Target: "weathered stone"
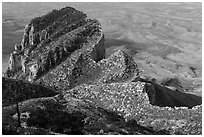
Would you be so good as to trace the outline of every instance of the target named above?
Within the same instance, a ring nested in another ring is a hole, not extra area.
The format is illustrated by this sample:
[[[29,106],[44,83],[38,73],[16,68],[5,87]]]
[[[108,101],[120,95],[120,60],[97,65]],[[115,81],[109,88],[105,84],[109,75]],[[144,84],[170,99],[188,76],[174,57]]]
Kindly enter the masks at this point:
[[[110,110],[115,111],[120,114],[127,119],[134,119],[144,126],[149,126],[156,130],[166,130],[173,134],[201,134],[201,130],[202,126],[201,122],[202,112],[201,106],[194,107],[193,109],[184,108],[180,107],[175,109],[168,107],[160,107],[151,105],[151,101],[155,100],[154,97],[155,97],[154,92],[151,94],[147,93],[150,92],[144,85],[151,85],[143,82],[137,82],[135,83],[117,83],[107,84],[79,86],[68,91],[64,93],[64,98],[68,98],[71,94],[72,95],[80,99],[89,101],[93,102],[97,105]]]
[[[90,84],[109,83],[131,81],[139,78],[139,73],[138,68],[132,57],[131,57],[122,51],[119,51],[115,53],[107,59],[101,60],[100,62],[96,63],[97,62],[92,59],[92,54],[88,54],[87,52],[84,53],[79,51],[79,52],[72,53],[68,59],[67,57],[67,60],[63,62],[53,70],[49,72],[44,76],[37,81],[45,84],[45,85],[53,87],[59,90],[64,90],[69,89],[81,84]]]
[[[71,7],[67,7],[62,9],[53,11],[44,16],[35,18],[31,20],[27,26],[25,27],[23,39],[21,43],[22,49],[22,56],[26,56],[31,59],[24,62],[24,59],[16,61],[17,56],[13,54],[11,55],[10,64],[10,70],[7,71],[15,70],[12,75],[7,75],[7,77],[14,78],[21,78],[25,80],[33,81],[48,72],[59,64],[69,56],[76,50],[83,50],[83,53],[89,54],[94,60],[98,61],[105,58],[104,37],[102,33],[101,27],[100,23],[96,20],[87,19],[85,14]],[[31,66],[40,60],[39,59],[43,60],[36,68],[36,65]],[[33,76],[26,75],[25,76],[25,72],[32,75]],[[16,45],[16,49],[20,50],[19,49]],[[83,45],[86,45],[83,49]]]
[[[11,54],[9,61],[9,70],[14,71],[14,72],[18,70],[20,67],[21,69],[21,61],[22,55],[15,51]]]
[[[3,133],[24,134],[54,134],[58,133],[63,134],[152,134],[202,134],[202,124],[201,120],[202,116],[202,99],[196,96],[180,92],[174,91],[156,83],[156,80],[149,81],[140,78],[138,68],[132,57],[121,50],[116,52],[105,60],[105,51],[104,44],[105,38],[100,24],[97,20],[87,19],[85,14],[70,7],[66,7],[59,10],[55,10],[43,16],[32,19],[26,27],[21,45],[15,45],[15,51],[11,54],[9,67],[5,76],[18,80],[3,78],[2,92],[3,98],[2,121],[3,125]],[[18,116],[20,116],[21,128],[17,126]],[[181,88],[179,83],[172,83]]]
[[[133,58],[124,52],[120,50],[116,52],[108,58],[100,61],[98,64],[102,69],[103,76],[101,77],[99,81],[106,83],[119,82],[127,81],[131,81],[138,78],[139,76],[139,70],[136,63],[134,62]]]

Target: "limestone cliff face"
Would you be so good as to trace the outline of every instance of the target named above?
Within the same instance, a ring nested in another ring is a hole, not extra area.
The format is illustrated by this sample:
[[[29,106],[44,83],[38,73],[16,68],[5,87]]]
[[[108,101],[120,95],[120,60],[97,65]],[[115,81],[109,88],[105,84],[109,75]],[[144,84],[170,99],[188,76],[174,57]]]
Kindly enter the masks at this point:
[[[15,45],[15,51],[14,49],[13,53],[11,53],[8,64],[8,71],[7,69],[8,75],[6,76],[13,77],[14,77],[14,73],[20,70],[21,70],[22,66],[22,65],[24,62],[23,54],[22,50],[22,46],[18,44]]]
[[[9,64],[9,69],[12,70],[19,70],[17,69],[21,68],[21,61],[22,55],[18,54],[20,53],[14,52],[10,55]]]
[[[20,48],[12,53],[9,63],[9,67],[5,74],[6,77],[21,79],[30,81],[34,81],[38,79],[57,66],[62,62],[68,58],[76,51],[83,51],[80,53],[89,55],[93,60],[98,61],[105,58],[104,37],[101,27],[100,23],[96,20],[88,19],[85,13],[83,13],[70,7],[68,7],[58,10],[54,10],[43,16],[32,19],[29,23],[25,28],[23,38],[21,42]]]

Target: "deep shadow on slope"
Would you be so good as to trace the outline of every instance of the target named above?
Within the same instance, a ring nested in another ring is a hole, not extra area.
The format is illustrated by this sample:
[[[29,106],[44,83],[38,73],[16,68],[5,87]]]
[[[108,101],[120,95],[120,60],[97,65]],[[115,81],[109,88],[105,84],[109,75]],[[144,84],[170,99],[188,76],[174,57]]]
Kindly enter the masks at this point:
[[[56,97],[40,98],[27,100],[19,104],[21,109],[21,113],[29,113],[29,117],[21,120],[26,123],[27,123],[28,127],[24,128],[17,128],[15,125],[16,121],[11,121],[13,113],[15,115],[15,106],[13,105],[8,107],[4,107],[3,110],[4,119],[3,120],[3,134],[27,134],[29,133],[35,135],[40,135],[39,130],[43,130],[45,133],[43,134],[51,134],[51,132],[56,133],[76,135],[85,134],[92,134],[96,135],[101,134],[120,134],[124,135],[129,134],[169,134],[169,132],[165,130],[161,130],[157,131],[149,127],[142,126],[138,124],[136,120],[130,120],[126,121],[123,117],[112,111],[95,105],[90,102],[71,97],[69,97],[64,100],[59,96],[54,96]],[[35,127],[35,131],[31,131],[31,127]],[[20,129],[23,132],[19,132]],[[8,125],[11,124],[11,126]]]
[[[152,105],[155,105],[163,107],[167,106],[172,107],[186,107],[191,108],[197,105],[203,104],[202,103],[202,97],[200,97],[195,95],[184,93],[179,91],[175,91],[167,88],[156,83],[143,79],[140,80],[143,82],[151,83],[154,87],[155,91],[155,103]]]
[[[2,77],[2,106],[8,106],[16,103],[17,102],[25,101],[25,100],[33,98],[46,97],[48,97],[53,96],[57,94],[56,92],[47,87],[45,87],[41,85],[34,84],[29,82],[21,81],[23,80],[18,80]]]

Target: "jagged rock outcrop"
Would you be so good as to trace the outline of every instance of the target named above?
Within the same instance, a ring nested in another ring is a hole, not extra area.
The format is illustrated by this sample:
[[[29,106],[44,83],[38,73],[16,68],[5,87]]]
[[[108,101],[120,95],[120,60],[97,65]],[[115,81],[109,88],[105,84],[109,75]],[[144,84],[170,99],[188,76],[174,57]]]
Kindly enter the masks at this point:
[[[104,59],[98,62],[94,61],[91,57],[86,54],[84,54],[81,52],[76,52],[74,53],[68,58],[53,70],[49,72],[44,76],[37,81],[39,83],[44,84],[47,86],[53,87],[58,90],[66,90],[74,87],[81,84],[91,84],[108,83],[119,82],[130,81],[134,80],[139,79],[139,71],[137,66],[132,57],[129,56],[129,55],[122,51],[118,51],[113,54],[113,55],[106,59]]]
[[[26,27],[21,45],[17,44],[14,51],[11,56],[9,68],[5,74],[7,78],[3,78],[2,93],[3,104],[2,113],[2,126],[3,134],[88,134],[190,134],[202,134],[202,98],[196,96],[172,90],[166,87],[156,83],[154,79],[150,81],[140,78],[139,69],[132,57],[122,50],[116,52],[108,58],[105,59],[105,50],[104,45],[105,37],[102,31],[100,23],[96,20],[90,19],[83,13],[70,7],[66,7],[59,10],[55,10],[43,16],[32,19]],[[169,83],[164,84],[181,88],[179,83],[173,81]]]
[[[22,50],[22,46],[20,44],[16,44],[14,49],[13,53],[11,53],[9,60],[7,73],[8,75],[6,76],[11,77],[13,77],[15,72],[19,71],[19,68],[20,70],[24,61],[23,56],[23,54],[21,50]]]
[[[109,57],[109,58],[102,60],[98,63],[102,70],[102,74],[103,74],[99,81],[106,83],[118,82],[131,81],[137,79],[139,79],[139,70],[136,63],[134,62],[133,58],[124,52],[120,50],[119,50]]]
[[[5,74],[6,77],[21,79],[29,81],[34,81],[44,75],[48,72],[53,69],[66,59],[74,52],[80,50],[81,53],[89,55],[91,58],[97,62],[105,57],[104,36],[102,32],[100,23],[96,20],[88,19],[85,13],[83,13],[70,7],[66,7],[59,10],[55,10],[43,16],[32,19],[26,27],[24,33],[23,39],[20,46],[19,45],[11,56],[10,63],[9,67]]]

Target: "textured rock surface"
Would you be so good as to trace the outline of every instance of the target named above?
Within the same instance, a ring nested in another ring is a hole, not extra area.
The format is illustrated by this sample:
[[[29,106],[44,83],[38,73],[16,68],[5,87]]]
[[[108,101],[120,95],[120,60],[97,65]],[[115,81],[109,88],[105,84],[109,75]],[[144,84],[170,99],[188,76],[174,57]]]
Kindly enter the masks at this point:
[[[104,40],[104,36],[102,32],[100,23],[96,20],[87,19],[85,14],[71,7],[67,7],[59,10],[55,10],[43,16],[35,18],[29,22],[25,29],[23,39],[21,43],[20,48],[15,48],[16,50],[12,54],[10,60],[9,67],[5,74],[5,76],[13,78],[22,79],[30,81],[34,81],[49,71],[54,68],[69,57],[74,51],[80,50],[81,53],[89,55],[93,60],[98,61],[105,58]]]
[[[21,45],[17,44],[10,60],[10,65],[5,76],[13,79],[3,78],[2,83],[3,108],[2,109],[2,126],[3,134],[88,134],[168,134],[202,134],[202,98],[196,96],[180,92],[182,88],[178,81],[168,81],[163,85],[157,84],[155,78],[151,81],[140,78],[138,67],[133,58],[123,51],[119,50],[106,59],[104,45],[105,38],[102,32],[101,25],[97,20],[87,19],[85,14],[70,7],[67,7],[62,9],[53,11],[41,17],[34,18],[26,27]],[[179,90],[170,89],[164,86],[174,86]]]
[[[156,130],[160,130],[164,129],[170,132],[170,134],[202,134],[202,106],[200,105],[189,109],[186,107],[181,108],[177,107],[173,108],[167,107],[160,107],[151,105],[150,103],[146,88],[144,88],[146,83],[142,82],[137,82],[135,83],[127,83],[119,84],[121,83],[104,84],[98,85],[80,86],[73,89],[64,94],[65,98],[69,98],[70,94],[81,99],[88,100],[95,103],[102,107],[116,112],[120,114],[127,119],[134,119],[144,126],[149,126]],[[150,99],[152,101],[152,95]]]
[[[67,95],[65,93],[65,97],[70,94],[74,95],[81,99],[95,101],[96,104],[100,104],[103,107],[122,113],[127,117],[131,115],[135,114],[135,108],[137,111],[138,107],[149,104],[149,98],[144,88],[146,83],[142,82],[138,82],[136,83],[119,83],[105,84],[95,85],[79,86],[69,91]],[[153,100],[155,99],[150,99]]]
[[[99,81],[106,83],[118,82],[131,81],[139,78],[139,70],[136,63],[134,62],[133,58],[129,56],[129,55],[124,52],[120,50],[113,54],[108,58],[100,61],[99,64],[99,65],[102,69],[103,76],[101,77]]]
[[[90,56],[86,55],[84,55],[80,50],[75,52],[68,58],[53,70],[48,73],[37,81],[38,82],[45,85],[53,87],[58,90],[64,90],[69,89],[81,84],[95,84],[104,83],[121,82],[134,80],[139,78],[139,71],[136,64],[131,57],[122,51],[118,51],[108,58],[100,61],[98,63],[91,58]]]

